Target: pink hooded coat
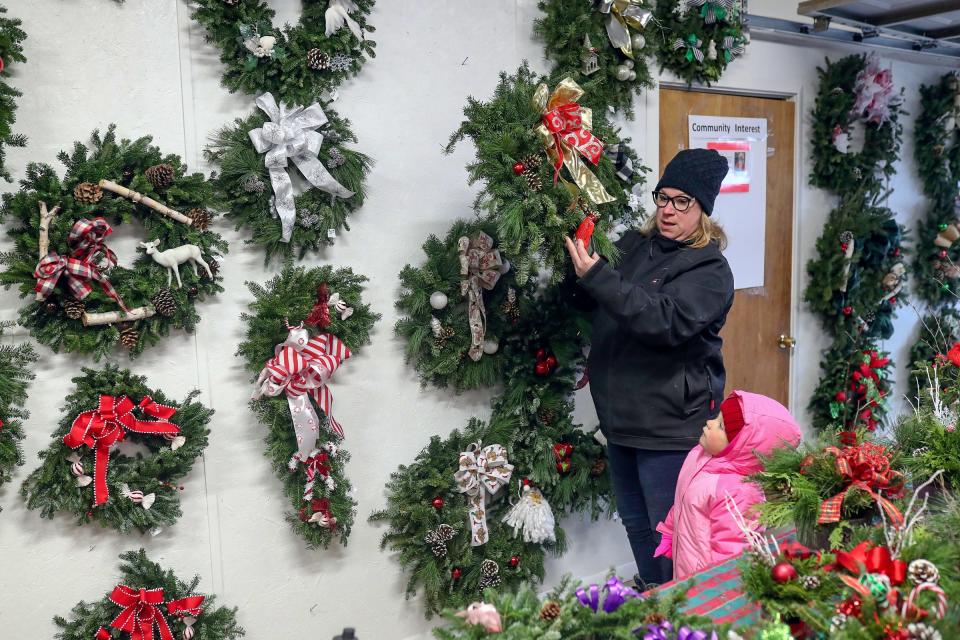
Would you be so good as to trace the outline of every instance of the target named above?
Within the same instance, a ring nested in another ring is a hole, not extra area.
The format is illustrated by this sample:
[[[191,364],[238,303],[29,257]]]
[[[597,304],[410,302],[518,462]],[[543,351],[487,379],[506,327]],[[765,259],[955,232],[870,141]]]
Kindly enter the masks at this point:
[[[780,446],[797,446],[802,438],[799,427],[786,408],[774,400],[761,395],[735,390],[731,395],[739,400],[745,424],[729,445],[716,456],[711,456],[699,444],[689,453],[679,474],[675,495],[675,501],[664,522],[659,523],[656,529],[664,535],[664,543],[671,537],[675,579],[683,579],[711,565],[738,554],[747,546],[742,534],[725,506],[725,496],[728,492],[749,520],[748,509],[764,500],[763,492],[755,485],[746,481],[746,477],[763,469],[754,452],[766,454]]]

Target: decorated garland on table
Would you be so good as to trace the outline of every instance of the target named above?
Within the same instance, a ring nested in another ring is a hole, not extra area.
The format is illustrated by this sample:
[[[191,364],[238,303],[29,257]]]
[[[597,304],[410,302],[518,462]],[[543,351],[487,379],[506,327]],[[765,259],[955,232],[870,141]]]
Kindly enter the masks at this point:
[[[8,84],[6,78],[10,65],[15,62],[26,63],[26,58],[23,54],[23,41],[27,38],[26,34],[21,28],[22,20],[6,17],[7,8],[0,5],[0,176],[6,180],[11,181],[10,171],[5,167],[6,146],[25,147],[27,139],[23,134],[13,134],[12,126],[15,121],[16,100],[22,93]]]
[[[196,592],[201,579],[196,575],[188,582],[181,581],[171,570],[166,570],[148,558],[144,549],[121,553],[120,579],[101,600],[91,603],[81,601],[73,607],[68,617],[56,616],[53,623],[60,629],[55,637],[59,640],[97,640],[155,638],[162,640],[191,640],[195,638],[206,640],[227,640],[241,637],[246,634],[236,621],[237,608],[216,607],[216,596]]]
[[[257,99],[258,110],[246,119],[239,119],[216,133],[206,151],[207,159],[221,168],[213,182],[230,218],[235,220],[238,228],[247,227],[252,230],[251,242],[264,246],[267,262],[275,253],[287,258],[295,253],[302,259],[308,251],[332,244],[338,232],[349,227],[347,216],[363,204],[365,178],[373,162],[366,156],[343,145],[356,140],[348,121],[329,108],[325,111],[315,102],[307,108],[280,106],[271,94],[265,93]],[[294,198],[291,176],[294,172],[306,177],[312,188]]]
[[[17,285],[23,297],[32,298],[20,311],[20,321],[38,341],[58,351],[89,353],[100,359],[120,343],[135,356],[167,335],[172,327],[192,331],[199,319],[195,301],[223,290],[219,283],[217,255],[227,250],[227,243],[208,229],[212,216],[212,187],[200,173],[188,174],[178,155],[162,155],[147,136],[133,141],[117,139],[113,125],[103,136],[94,130],[90,147],[78,142],[71,153],[61,152],[58,157],[68,170],[61,180],[49,165],[30,163],[20,192],[4,194],[1,215],[14,223],[8,233],[14,240],[14,250],[0,256],[5,268],[0,277],[5,286]],[[113,226],[134,222],[142,223],[146,242],[139,243],[145,251],[131,266],[121,266],[108,243]],[[193,268],[180,268],[189,262]]]
[[[142,533],[174,524],[180,515],[180,483],[207,446],[212,410],[195,401],[199,391],[192,392],[181,402],[172,401],[160,391],[147,388],[145,378],[112,365],[100,370],[83,368],[81,375],[74,378],[75,391],[67,396],[64,416],[53,435],[53,443],[38,455],[43,463],[22,483],[21,492],[29,509],[39,509],[42,517],[52,519],[57,512],[71,513],[79,524],[96,522],[124,533],[136,529]],[[147,449],[147,454],[124,450],[123,441]]]
[[[658,0],[654,12],[653,23],[658,31],[656,54],[661,70],[667,69],[690,84],[697,82],[708,84],[718,81],[727,66],[734,60],[743,55],[749,40],[749,34],[744,21],[746,0]]]
[[[601,0],[595,3],[582,0],[541,0],[537,6],[545,15],[535,22],[534,30],[545,43],[546,56],[555,64],[552,76],[559,78],[570,77],[586,90],[585,102],[598,111],[611,106],[633,116],[633,94],[655,85],[646,63],[646,58],[652,45],[645,34],[652,12],[642,0]]]
[[[286,517],[295,531],[307,540],[309,548],[326,548],[335,537],[346,545],[354,520],[356,503],[351,496],[351,487],[344,470],[350,455],[342,448],[343,430],[332,413],[332,393],[328,385],[338,367],[358,349],[369,343],[372,327],[379,318],[360,298],[367,278],[347,269],[334,269],[329,266],[308,269],[287,265],[265,286],[247,283],[255,300],[242,318],[247,324],[246,337],[237,350],[249,372],[257,376],[251,407],[268,430],[266,453],[281,480],[293,510]]]
[[[367,39],[365,34],[375,30],[366,20],[374,5],[374,0],[304,0],[302,16],[297,24],[280,29],[273,24],[275,13],[265,0],[197,0],[193,16],[206,30],[207,39],[220,49],[220,58],[226,67],[222,83],[232,92],[239,90],[252,95],[270,92],[286,102],[307,105],[321,99],[330,100],[335,89],[346,79],[357,74],[368,57],[374,57],[376,43]]]
[[[19,442],[24,438],[23,423],[30,415],[23,409],[27,396],[27,388],[30,380],[34,378],[34,365],[38,358],[31,344],[12,346],[3,343],[0,347],[0,486],[11,479],[13,467],[23,464],[23,455]],[[3,338],[4,330],[10,327],[10,323],[0,323],[0,338]]]

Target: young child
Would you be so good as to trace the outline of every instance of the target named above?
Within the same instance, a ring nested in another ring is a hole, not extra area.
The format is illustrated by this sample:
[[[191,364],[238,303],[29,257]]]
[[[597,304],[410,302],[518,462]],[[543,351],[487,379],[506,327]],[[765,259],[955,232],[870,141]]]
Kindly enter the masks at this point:
[[[734,391],[721,404],[719,417],[707,421],[698,445],[688,455],[679,474],[674,502],[664,522],[658,523],[657,530],[664,535],[654,557],[663,555],[674,560],[674,579],[683,579],[700,570],[740,553],[747,546],[743,536],[725,506],[725,495],[729,494],[749,519],[748,509],[764,500],[763,492],[755,485],[746,481],[746,477],[763,469],[755,453],[769,454],[773,449],[784,446],[797,446],[801,438],[800,429],[786,408],[768,397],[742,391]]]

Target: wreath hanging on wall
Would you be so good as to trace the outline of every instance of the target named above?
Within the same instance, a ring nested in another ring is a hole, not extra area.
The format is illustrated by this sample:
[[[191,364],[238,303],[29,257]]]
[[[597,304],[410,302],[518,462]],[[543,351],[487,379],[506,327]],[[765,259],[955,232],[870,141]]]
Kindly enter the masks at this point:
[[[24,437],[23,422],[30,416],[23,408],[27,397],[27,388],[30,380],[34,378],[34,365],[38,358],[31,344],[24,344],[13,346],[3,343],[0,347],[0,486],[11,479],[13,467],[23,464],[23,456],[20,443]],[[10,327],[10,323],[0,323],[0,340],[5,330]]]
[[[325,111],[315,102],[307,108],[280,106],[271,94],[265,93],[257,99],[258,109],[253,115],[236,121],[215,134],[204,155],[221,170],[213,182],[230,218],[240,227],[248,227],[252,232],[251,242],[264,246],[267,262],[276,254],[287,257],[296,253],[300,259],[309,251],[331,244],[342,229],[349,229],[348,216],[363,204],[366,176],[373,162],[367,156],[344,145],[356,141],[348,121],[329,108]],[[294,197],[291,173],[304,175],[310,185],[308,190]]]
[[[266,285],[247,283],[255,299],[242,317],[247,325],[246,337],[237,350],[249,371],[257,376],[251,408],[268,429],[266,452],[293,507],[287,518],[294,530],[306,540],[310,548],[326,548],[334,538],[346,545],[357,509],[344,468],[350,456],[342,446],[344,431],[333,415],[333,399],[329,383],[336,370],[356,350],[370,342],[370,333],[379,316],[362,302],[361,294],[367,278],[347,269],[334,269],[329,266],[307,269],[288,265]]]
[[[12,126],[15,121],[16,99],[23,94],[8,84],[6,80],[11,63],[26,63],[26,58],[23,54],[23,42],[27,36],[21,28],[22,20],[6,17],[7,8],[0,5],[0,177],[11,182],[11,176],[5,164],[6,146],[25,147],[27,139],[23,134],[13,134]]]
[[[101,370],[85,369],[73,379],[76,389],[66,399],[63,418],[54,433],[51,445],[39,454],[42,463],[23,483],[21,493],[29,509],[39,509],[42,517],[52,519],[57,512],[68,512],[80,525],[95,522],[123,533],[136,529],[141,533],[175,524],[181,514],[179,481],[188,474],[207,445],[212,411],[195,401],[199,391],[192,392],[181,402],[173,401],[160,391],[147,387],[145,378],[111,365]],[[134,444],[140,451],[124,450],[123,442]]]
[[[661,70],[667,69],[690,84],[697,82],[709,85],[719,79],[726,68],[732,61],[744,54],[749,38],[743,19],[745,15],[743,0],[658,0],[654,12],[653,22],[658,30],[656,54]]]
[[[201,578],[195,576],[188,582],[182,581],[171,571],[150,560],[144,550],[121,553],[120,579],[102,599],[92,603],[81,601],[73,607],[68,617],[54,616],[54,623],[60,630],[57,635],[58,640],[97,640],[153,638],[164,640],[182,639],[227,640],[241,637],[246,634],[236,621],[237,608],[216,607],[216,596],[196,592]]]
[[[275,11],[263,0],[197,0],[193,16],[206,30],[207,39],[220,49],[220,59],[226,67],[222,82],[232,92],[239,90],[252,95],[270,92],[288,102],[304,105],[310,104],[335,90],[344,80],[358,73],[368,57],[375,57],[375,43],[365,37],[375,29],[366,20],[374,5],[374,0],[304,0],[302,16],[297,24],[280,29],[274,25]]]
[[[633,94],[655,85],[645,59],[653,46],[645,32],[653,12],[640,0],[605,0],[595,3],[578,0],[541,0],[537,6],[545,14],[535,22],[534,31],[544,41],[546,57],[554,64],[552,76],[561,79],[569,76],[584,88],[588,104],[599,111],[610,106],[622,110],[632,117]]]
[[[23,297],[32,298],[20,311],[20,321],[38,341],[56,350],[106,356],[119,341],[134,357],[176,328],[192,331],[199,319],[195,301],[220,291],[217,255],[227,250],[227,243],[208,229],[212,217],[213,188],[200,173],[188,174],[179,156],[162,154],[149,137],[118,141],[112,124],[104,136],[94,130],[90,146],[75,142],[72,153],[61,152],[57,157],[67,168],[62,180],[48,164],[30,163],[20,192],[4,194],[1,216],[14,223],[8,233],[14,240],[14,250],[0,256],[4,268],[0,280],[5,286],[17,285]],[[142,223],[145,232],[144,253],[130,266],[121,266],[107,242],[113,226],[136,221]]]

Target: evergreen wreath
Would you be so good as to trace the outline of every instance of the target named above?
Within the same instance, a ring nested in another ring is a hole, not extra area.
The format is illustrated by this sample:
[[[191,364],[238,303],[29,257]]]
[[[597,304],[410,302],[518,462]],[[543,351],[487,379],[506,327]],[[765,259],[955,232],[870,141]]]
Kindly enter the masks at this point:
[[[300,260],[309,252],[334,243],[334,238],[343,229],[349,230],[348,216],[363,204],[365,197],[365,181],[373,161],[367,156],[344,145],[357,140],[347,120],[328,107],[325,112],[328,121],[319,132],[324,137],[319,157],[320,163],[329,170],[334,179],[355,195],[347,198],[335,197],[317,188],[311,188],[295,197],[296,224],[289,242],[282,241],[281,226],[273,207],[274,195],[271,186],[270,171],[266,168],[264,155],[257,153],[251,142],[249,131],[263,127],[270,118],[260,110],[245,119],[239,119],[215,133],[205,152],[207,159],[220,168],[219,174],[212,179],[218,195],[224,202],[228,217],[235,221],[237,228],[246,227],[253,233],[250,242],[264,246],[267,263],[275,254],[286,258],[296,253]]]
[[[147,387],[145,378],[113,365],[100,370],[83,368],[80,375],[74,378],[75,390],[67,396],[62,418],[49,447],[39,454],[41,465],[28,476],[20,489],[29,509],[39,509],[41,517],[52,519],[57,512],[71,513],[78,524],[96,523],[126,533],[134,529],[142,532],[173,525],[181,514],[179,481],[187,475],[208,444],[209,423],[214,412],[195,401],[200,391],[191,392],[182,402],[173,401],[160,391]],[[148,450],[148,454],[126,452],[115,444],[124,441]]]
[[[14,62],[25,63],[27,58],[23,55],[23,41],[27,38],[26,34],[21,28],[22,20],[6,17],[7,10],[5,6],[0,6],[0,176],[8,182],[12,180],[8,169],[5,164],[6,146],[22,147],[26,145],[27,138],[21,134],[14,134],[11,127],[15,121],[16,99],[23,94],[8,84],[6,80],[10,64]]]
[[[698,82],[708,85],[719,80],[726,67],[735,59],[743,55],[750,38],[743,21],[745,0],[658,0],[654,12],[653,22],[659,32],[656,38],[656,54],[661,70],[667,69],[690,84]]]
[[[217,607],[215,595],[197,593],[200,577],[195,575],[189,582],[181,581],[172,570],[165,570],[157,563],[150,560],[143,549],[121,553],[120,579],[103,598],[95,602],[81,601],[72,608],[68,617],[55,616],[53,620],[59,630],[56,640],[106,640],[138,637],[153,637],[155,627],[161,640],[170,640],[174,637],[189,640],[194,637],[205,640],[228,640],[242,637],[246,634],[236,621],[237,608]],[[139,602],[137,595],[143,588],[151,599],[145,603]]]
[[[367,278],[347,268],[335,269],[329,266],[311,268],[295,267],[287,263],[281,272],[265,285],[246,283],[254,297],[249,313],[241,315],[247,326],[246,335],[236,352],[243,360],[248,371],[256,376],[264,370],[264,363],[274,357],[276,348],[289,339],[287,326],[305,321],[314,337],[333,334],[352,352],[370,343],[370,332],[380,317],[362,302],[361,295]],[[316,451],[308,451],[306,459],[298,458],[298,440],[287,397],[277,388],[278,394],[272,397],[266,396],[251,401],[251,408],[267,428],[265,453],[283,484],[292,508],[286,518],[296,533],[305,539],[310,548],[326,548],[335,537],[346,545],[356,513],[356,503],[351,495],[351,485],[344,472],[350,454],[342,447],[342,432],[316,397],[303,396],[308,403],[314,403],[320,420]],[[317,300],[321,287],[325,290],[326,300]],[[318,318],[325,308],[327,315],[322,321]]]
[[[645,34],[644,28],[652,12],[644,7],[641,0],[609,0],[596,3],[579,0],[541,0],[537,5],[544,15],[535,22],[534,31],[544,41],[546,57],[553,63],[552,78],[572,77],[586,92],[585,102],[599,112],[609,106],[623,110],[628,116],[633,117],[633,94],[655,85],[646,63],[646,57],[654,45]]]
[[[0,256],[5,269],[0,275],[0,284],[18,286],[22,297],[32,298],[20,311],[20,321],[38,341],[56,350],[93,354],[96,359],[106,356],[119,341],[134,357],[176,328],[192,331],[199,320],[195,302],[220,291],[217,256],[227,250],[227,242],[207,228],[213,216],[213,188],[200,173],[189,174],[179,155],[163,155],[147,135],[134,141],[118,140],[112,124],[104,136],[94,130],[89,147],[77,141],[71,153],[57,154],[67,171],[61,180],[50,165],[30,162],[20,192],[4,194],[0,217],[14,222],[8,233],[14,240],[15,250]],[[146,237],[157,242],[148,252],[192,245],[206,261],[207,269],[183,268],[178,278],[184,286],[170,287],[170,271],[148,255],[141,255],[132,266],[112,266],[117,261],[105,242],[111,225],[128,224],[137,219],[143,225]],[[55,267],[60,256],[66,270],[48,272],[46,266]],[[42,295],[36,292],[39,285],[37,272],[47,284]],[[78,283],[88,287],[88,294],[77,290]],[[130,312],[120,309],[121,300]]]
[[[297,24],[280,29],[273,24],[275,12],[265,0],[197,0],[193,16],[206,30],[207,39],[220,50],[220,59],[226,67],[222,82],[232,93],[238,90],[254,95],[271,91],[279,100],[304,105],[310,104],[329,94],[346,79],[357,74],[368,57],[375,57],[375,42],[366,39],[364,33],[376,30],[366,22],[375,0],[304,0],[302,16]]]
[[[552,285],[563,279],[569,261],[562,240],[590,215],[595,216],[597,232],[592,236],[595,251],[615,261],[619,254],[606,233],[618,225],[632,226],[639,204],[634,193],[645,181],[644,174],[648,169],[640,166],[635,154],[608,121],[604,108],[593,111],[591,132],[605,146],[595,165],[572,149],[567,153],[590,175],[585,178],[588,188],[579,187],[570,181],[569,164],[558,171],[544,152],[545,144],[557,144],[540,122],[543,114],[533,101],[540,84],[543,99],[558,91],[559,82],[539,77],[524,64],[514,75],[502,73],[492,98],[486,103],[470,97],[464,112],[466,118],[451,138],[446,150],[450,154],[456,145],[468,137],[474,142],[476,159],[468,165],[469,183],[482,183],[474,207],[496,225],[501,251],[511,258],[517,284],[524,285],[534,271],[540,271]],[[574,103],[561,100],[549,107]]]
[[[20,441],[24,438],[23,423],[30,415],[23,409],[27,396],[27,388],[30,380],[34,379],[34,365],[38,358],[31,344],[22,344],[15,346],[4,344],[0,346],[0,486],[11,479],[13,467],[23,464],[23,457]],[[10,327],[10,323],[0,323],[0,338],[2,338],[5,330]]]

